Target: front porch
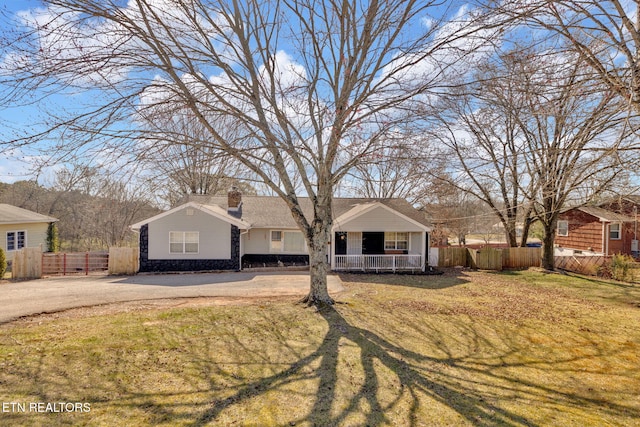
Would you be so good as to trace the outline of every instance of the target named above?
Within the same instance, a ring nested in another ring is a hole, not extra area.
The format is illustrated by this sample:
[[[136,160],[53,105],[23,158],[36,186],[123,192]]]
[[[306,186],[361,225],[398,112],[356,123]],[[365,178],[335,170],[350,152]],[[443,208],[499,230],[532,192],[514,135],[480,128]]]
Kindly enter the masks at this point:
[[[423,255],[411,255],[407,254],[395,255],[362,255],[335,255],[334,260],[334,270],[339,271],[376,271],[374,272],[389,271],[393,272],[400,271],[424,271]]]
[[[383,232],[358,231],[354,232],[335,231],[332,243],[332,251],[331,266],[333,271],[353,271],[388,272],[407,271],[416,272],[425,270],[428,233],[421,231]]]

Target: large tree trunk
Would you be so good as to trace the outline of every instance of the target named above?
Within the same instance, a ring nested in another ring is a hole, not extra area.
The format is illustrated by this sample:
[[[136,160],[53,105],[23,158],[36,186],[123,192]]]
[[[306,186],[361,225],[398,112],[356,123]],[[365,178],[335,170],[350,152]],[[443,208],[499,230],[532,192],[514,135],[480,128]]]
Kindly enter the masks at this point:
[[[531,216],[532,209],[528,208],[525,213],[523,223],[523,228],[520,243],[520,247],[526,247],[526,245],[528,241],[529,234],[531,227],[532,223]]]
[[[517,237],[516,226],[515,221],[509,221],[505,226],[505,231],[506,243],[507,243],[509,247],[516,247],[517,245]]]
[[[314,219],[307,233],[307,240],[309,251],[310,277],[310,289],[309,294],[301,301],[309,306],[313,305],[319,308],[333,304],[334,300],[329,296],[327,282],[327,274],[330,268],[328,261],[328,248],[332,225],[332,188],[328,186],[319,190],[314,208]]]
[[[542,267],[547,270],[553,271],[555,269],[554,256],[555,227],[555,222],[544,224],[544,233],[542,245]]]
[[[310,274],[310,289],[308,295],[301,301],[310,306],[320,307],[333,304],[334,300],[329,296],[327,282],[327,274],[329,270],[329,265],[327,261],[327,254],[328,240],[325,236],[325,233],[321,233],[313,238],[314,243],[309,248]]]

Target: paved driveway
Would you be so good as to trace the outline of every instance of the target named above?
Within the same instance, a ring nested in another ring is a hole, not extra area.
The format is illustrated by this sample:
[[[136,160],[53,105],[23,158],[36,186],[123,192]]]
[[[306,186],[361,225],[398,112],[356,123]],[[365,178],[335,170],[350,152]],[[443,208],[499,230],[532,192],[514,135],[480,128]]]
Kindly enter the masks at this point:
[[[66,309],[119,302],[188,297],[257,297],[291,295],[305,296],[309,288],[309,275],[305,272],[273,273],[262,273],[233,272],[227,273],[192,274],[139,275],[130,277],[114,276],[105,276],[55,277],[37,280],[4,284],[0,284],[0,324],[23,316],[60,311]],[[338,276],[328,276],[328,285],[330,293],[340,292],[344,289]]]

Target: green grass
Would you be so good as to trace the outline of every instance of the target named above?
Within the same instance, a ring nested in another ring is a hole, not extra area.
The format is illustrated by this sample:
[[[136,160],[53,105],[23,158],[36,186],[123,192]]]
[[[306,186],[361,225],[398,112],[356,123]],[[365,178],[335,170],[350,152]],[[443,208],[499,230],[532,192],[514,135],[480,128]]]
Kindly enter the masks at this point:
[[[306,309],[287,299],[260,300],[248,305],[203,305],[156,309],[142,307],[109,313],[48,315],[0,326],[0,402],[90,402],[90,412],[53,414],[0,412],[0,425],[140,425],[195,426],[203,425],[398,426],[504,425],[509,426],[565,426],[640,425],[640,287],[588,278],[525,271],[505,273],[453,272],[444,276],[343,275],[347,290],[339,296],[335,309],[322,312]]]

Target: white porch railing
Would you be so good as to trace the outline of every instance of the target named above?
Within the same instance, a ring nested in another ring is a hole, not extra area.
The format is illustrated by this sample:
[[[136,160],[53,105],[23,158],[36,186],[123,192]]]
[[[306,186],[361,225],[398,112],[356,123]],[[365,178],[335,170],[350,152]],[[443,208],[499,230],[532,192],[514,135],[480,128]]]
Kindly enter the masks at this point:
[[[409,270],[417,271],[422,269],[422,255],[335,255],[334,270],[341,270],[377,271],[386,271]]]

